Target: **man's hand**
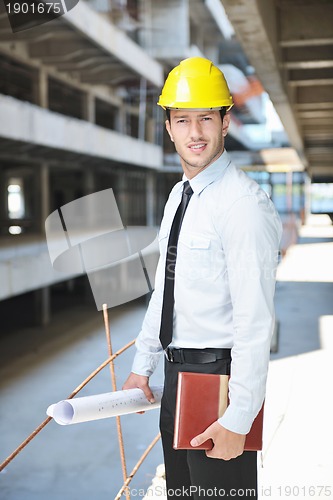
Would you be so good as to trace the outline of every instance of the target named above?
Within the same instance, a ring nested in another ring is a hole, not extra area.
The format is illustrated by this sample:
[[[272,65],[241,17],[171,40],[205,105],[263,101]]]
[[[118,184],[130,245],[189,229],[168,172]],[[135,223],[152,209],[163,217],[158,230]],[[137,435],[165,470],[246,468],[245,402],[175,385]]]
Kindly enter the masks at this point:
[[[149,386],[149,377],[135,374],[136,373],[131,372],[129,376],[125,382],[122,388],[123,390],[136,388],[140,388],[144,393],[149,403],[155,403],[155,400],[152,392]],[[143,411],[141,412],[137,412],[141,414],[146,413]]]
[[[198,446],[207,440],[212,439],[214,444],[212,450],[206,451],[206,455],[211,458],[215,458],[219,459],[228,460],[235,458],[243,453],[246,435],[235,433],[228,430],[223,427],[216,421],[211,425],[201,434],[195,437],[191,441],[191,446]]]

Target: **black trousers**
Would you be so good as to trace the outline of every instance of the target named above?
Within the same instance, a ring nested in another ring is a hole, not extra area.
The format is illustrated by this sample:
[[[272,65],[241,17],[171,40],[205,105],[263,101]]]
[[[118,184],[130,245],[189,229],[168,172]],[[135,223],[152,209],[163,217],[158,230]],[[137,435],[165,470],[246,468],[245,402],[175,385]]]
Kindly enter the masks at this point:
[[[198,499],[227,497],[235,499],[242,499],[246,498],[257,499],[257,452],[249,451],[234,459],[227,461],[219,459],[208,458],[204,450],[174,450],[172,446],[173,439],[177,381],[179,371],[206,373],[230,374],[230,360],[224,359],[211,363],[203,364],[171,363],[165,359],[165,380],[164,391],[161,404],[160,421],[160,426],[166,472],[166,481],[168,493],[168,498],[177,498]]]

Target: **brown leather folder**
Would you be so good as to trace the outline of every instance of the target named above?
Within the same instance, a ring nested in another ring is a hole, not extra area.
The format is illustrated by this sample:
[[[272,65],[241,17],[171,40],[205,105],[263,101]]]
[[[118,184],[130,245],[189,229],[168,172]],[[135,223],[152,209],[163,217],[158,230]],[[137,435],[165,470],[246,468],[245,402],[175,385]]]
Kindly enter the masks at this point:
[[[178,377],[177,395],[175,421],[174,440],[173,445],[174,449],[201,449],[210,450],[213,446],[212,440],[208,440],[201,445],[195,448],[190,445],[190,441],[197,435],[202,433],[210,425],[223,415],[228,405],[228,389],[229,375],[206,374],[187,372],[179,372]],[[263,417],[264,409],[264,404],[254,421],[249,433],[246,437],[245,446],[244,450],[251,451],[262,450]]]

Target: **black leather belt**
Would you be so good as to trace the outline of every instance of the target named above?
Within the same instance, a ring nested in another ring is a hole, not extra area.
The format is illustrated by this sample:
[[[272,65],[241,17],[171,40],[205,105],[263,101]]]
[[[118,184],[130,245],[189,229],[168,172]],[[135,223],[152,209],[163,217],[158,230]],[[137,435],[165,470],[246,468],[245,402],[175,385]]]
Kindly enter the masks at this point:
[[[191,363],[195,364],[208,363],[214,362],[218,360],[225,359],[231,359],[231,349],[227,348],[210,348],[202,349],[180,348],[175,348],[169,347],[164,350],[166,358],[169,362],[176,363]]]

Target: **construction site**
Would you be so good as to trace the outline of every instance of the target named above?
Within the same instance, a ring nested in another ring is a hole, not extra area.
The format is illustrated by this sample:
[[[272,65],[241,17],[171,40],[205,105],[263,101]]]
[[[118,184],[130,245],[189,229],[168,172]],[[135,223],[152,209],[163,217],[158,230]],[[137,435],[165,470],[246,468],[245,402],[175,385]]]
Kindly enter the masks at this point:
[[[119,425],[114,417],[61,427],[45,413],[51,404],[72,397],[106,393],[115,389],[110,360],[113,355],[117,389],[121,389],[130,371],[134,354],[133,342],[140,331],[151,292],[151,282],[120,300],[109,299],[107,313],[100,308],[88,273],[73,262],[58,272],[50,247],[47,220],[76,201],[112,189],[121,228],[144,228],[142,239],[148,246],[158,232],[169,191],[182,177],[181,162],[166,131],[164,111],[156,105],[167,74],[182,60],[191,57],[207,57],[224,72],[234,103],[225,147],[233,162],[264,189],[278,210],[283,226],[275,294],[276,325],[272,341],[265,410],[263,450],[259,459],[259,498],[333,498],[332,418],[333,326],[333,2],[326,0],[84,0],[62,2],[63,13],[42,22],[15,16],[14,4],[0,3],[0,376],[0,500],[83,500],[128,497],[166,497],[162,448],[159,438],[159,410],[121,416],[123,444],[119,445]],[[163,360],[152,377],[153,385],[163,385]],[[135,466],[152,442],[153,446],[139,467]],[[117,283],[111,295],[117,295]]]

